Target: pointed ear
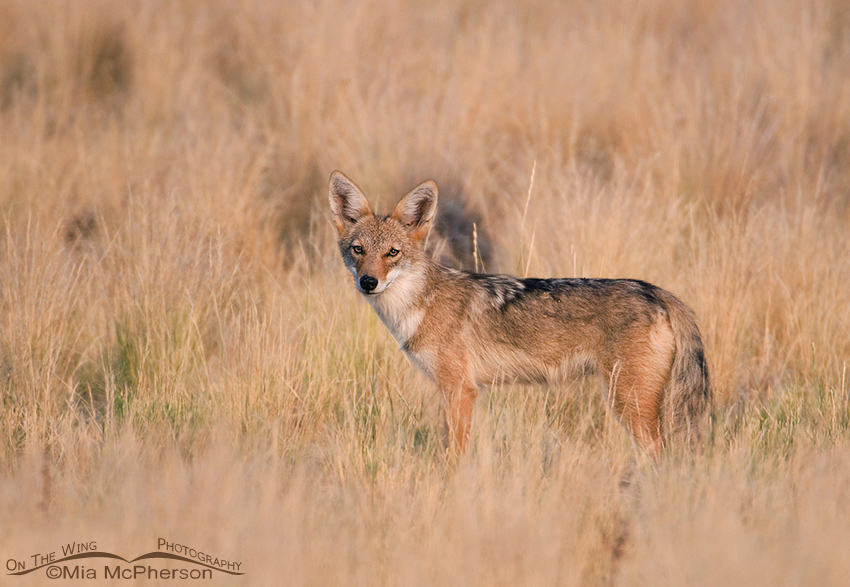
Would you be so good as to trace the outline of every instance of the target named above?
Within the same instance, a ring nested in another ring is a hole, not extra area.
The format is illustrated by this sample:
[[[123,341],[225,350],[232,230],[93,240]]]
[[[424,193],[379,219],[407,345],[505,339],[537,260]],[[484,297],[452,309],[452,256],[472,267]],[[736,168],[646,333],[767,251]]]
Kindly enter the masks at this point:
[[[365,197],[358,187],[347,177],[339,171],[335,171],[330,175],[329,188],[329,197],[334,223],[341,236],[349,227],[365,216],[373,214]]]
[[[418,242],[427,236],[431,228],[436,210],[438,191],[437,184],[430,180],[419,185],[406,195],[398,204],[391,216],[405,226],[411,239]]]

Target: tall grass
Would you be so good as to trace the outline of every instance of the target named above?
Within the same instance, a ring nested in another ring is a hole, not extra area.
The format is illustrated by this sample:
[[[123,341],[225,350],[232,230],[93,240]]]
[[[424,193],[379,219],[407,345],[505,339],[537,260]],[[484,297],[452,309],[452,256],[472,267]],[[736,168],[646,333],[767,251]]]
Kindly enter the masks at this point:
[[[101,549],[137,556],[166,536],[243,562],[248,584],[841,584],[848,573],[850,406],[850,11],[839,0],[571,2],[275,2],[257,1],[141,2],[0,0],[0,527],[0,559],[23,559],[71,540],[96,540]],[[673,291],[694,309],[703,334],[716,394],[711,432],[696,455],[670,455],[654,467],[644,462],[588,381],[553,388],[498,386],[480,394],[470,452],[453,471],[443,464],[438,394],[407,360],[354,289],[338,259],[324,195],[328,174],[337,167],[350,174],[383,211],[416,182],[433,176],[442,187],[435,255],[472,268],[474,246],[487,270],[533,275],[636,277]]]

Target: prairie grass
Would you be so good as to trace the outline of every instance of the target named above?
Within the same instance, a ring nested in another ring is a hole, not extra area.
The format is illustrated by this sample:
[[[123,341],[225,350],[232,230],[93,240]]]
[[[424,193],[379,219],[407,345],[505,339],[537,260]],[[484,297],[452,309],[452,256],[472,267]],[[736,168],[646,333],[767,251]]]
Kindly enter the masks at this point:
[[[845,542],[850,528],[850,11],[841,0],[640,0],[636,2],[359,2],[0,0],[0,560],[23,560],[77,539],[129,557],[153,550],[159,536],[243,562],[241,584],[486,585],[683,584],[844,584],[850,571]],[[416,371],[356,292],[338,258],[326,203],[326,178],[336,167],[348,173],[384,211],[421,179],[438,180],[442,215],[432,242],[436,254],[459,266],[538,276],[636,277],[673,291],[694,309],[704,337],[716,396],[710,432],[695,455],[670,453],[657,466],[646,463],[588,381],[550,388],[498,386],[480,394],[470,452],[453,471],[444,466],[437,391]],[[39,584],[39,572],[1,583]]]

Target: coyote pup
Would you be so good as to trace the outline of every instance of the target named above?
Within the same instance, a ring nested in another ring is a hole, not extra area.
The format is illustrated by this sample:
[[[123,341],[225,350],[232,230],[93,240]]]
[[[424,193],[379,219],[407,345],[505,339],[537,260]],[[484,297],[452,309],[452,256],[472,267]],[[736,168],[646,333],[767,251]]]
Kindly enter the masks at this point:
[[[626,279],[523,279],[501,275],[488,275],[450,269],[429,259],[422,246],[435,217],[438,189],[434,181],[423,182],[402,198],[390,216],[374,215],[362,191],[339,170],[330,175],[329,198],[343,261],[354,277],[355,284],[404,351],[419,368],[437,383],[442,395],[449,454],[458,455],[464,451],[469,435],[477,386],[500,381],[550,381],[591,371],[601,374],[605,401],[646,452],[656,458],[665,442],[679,436],[693,442],[699,438],[699,421],[710,399],[709,377],[701,337],[692,312],[671,293],[645,282]]]

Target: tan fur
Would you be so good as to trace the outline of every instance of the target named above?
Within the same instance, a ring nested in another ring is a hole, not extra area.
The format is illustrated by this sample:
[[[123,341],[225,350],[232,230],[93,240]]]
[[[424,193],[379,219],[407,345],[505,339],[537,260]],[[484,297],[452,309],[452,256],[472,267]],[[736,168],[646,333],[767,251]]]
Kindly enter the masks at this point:
[[[421,246],[433,223],[437,199],[437,184],[425,181],[403,198],[390,216],[375,216],[360,189],[338,170],[330,178],[329,195],[340,252],[358,288],[411,360],[440,386],[451,454],[461,454],[468,440],[477,387],[499,381],[553,381],[592,371],[602,375],[605,401],[645,451],[657,456],[665,441],[684,437],[692,442],[699,438],[699,422],[711,396],[702,342],[691,311],[669,292],[637,280],[573,279],[521,279],[500,275],[483,275],[449,269],[429,259]]]

